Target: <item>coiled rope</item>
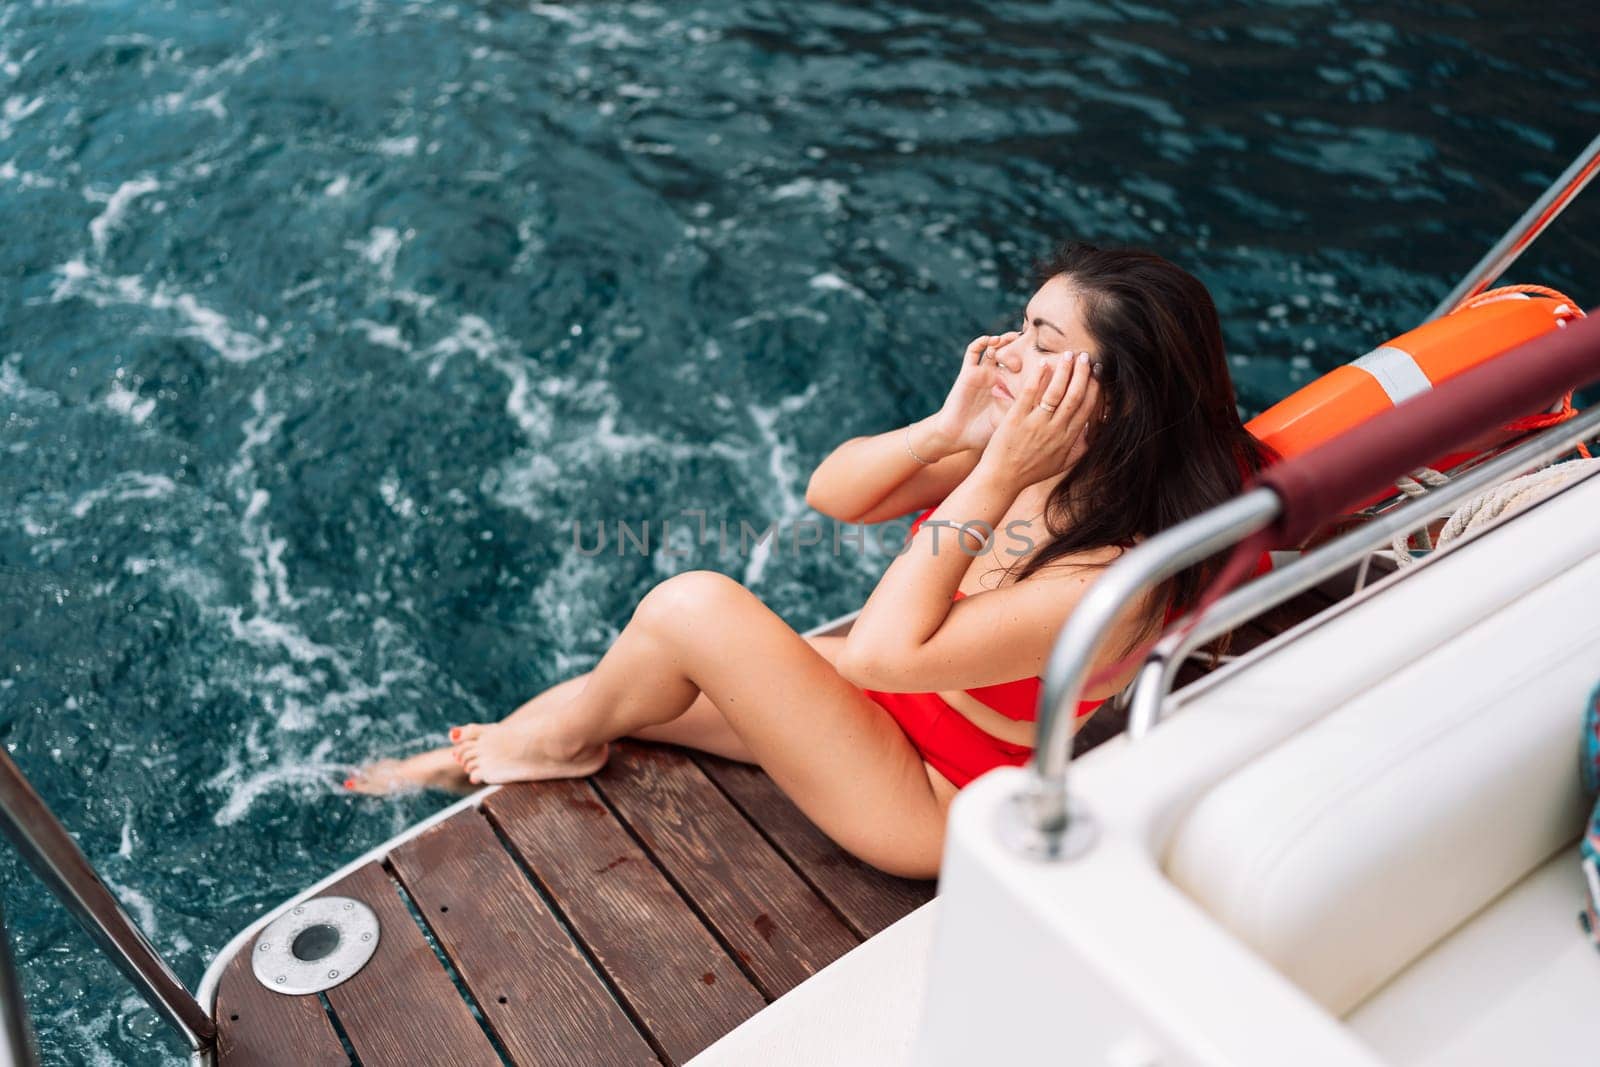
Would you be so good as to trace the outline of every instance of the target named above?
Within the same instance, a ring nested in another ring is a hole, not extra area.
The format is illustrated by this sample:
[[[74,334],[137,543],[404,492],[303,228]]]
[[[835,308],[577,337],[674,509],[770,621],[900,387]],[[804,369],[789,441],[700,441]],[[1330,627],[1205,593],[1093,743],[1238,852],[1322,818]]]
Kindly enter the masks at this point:
[[[1422,549],[1442,548],[1474,531],[1491,525],[1552,494],[1564,486],[1595,471],[1600,465],[1600,458],[1583,458],[1556,464],[1498,485],[1470,499],[1453,512],[1441,530],[1436,542],[1431,541],[1425,529],[1420,535]],[[1398,566],[1403,568],[1416,562],[1411,553],[1410,534],[1399,534],[1393,540],[1392,545]]]

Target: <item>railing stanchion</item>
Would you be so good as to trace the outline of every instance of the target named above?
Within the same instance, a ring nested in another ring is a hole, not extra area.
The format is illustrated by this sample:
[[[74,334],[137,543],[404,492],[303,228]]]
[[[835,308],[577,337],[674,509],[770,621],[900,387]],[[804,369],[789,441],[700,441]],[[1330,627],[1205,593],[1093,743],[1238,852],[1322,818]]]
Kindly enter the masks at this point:
[[[1419,527],[1505,480],[1549,463],[1581,442],[1600,436],[1600,406],[1544,431],[1487,462],[1459,474],[1425,496],[1388,511],[1216,601],[1191,631],[1174,631],[1157,644],[1136,680],[1130,706],[1128,733],[1137,742],[1159,723],[1178,666],[1194,651],[1268,609],[1312,588],[1353,566],[1362,565],[1374,551],[1388,545],[1397,534]]]
[[[1016,799],[1005,833],[1020,851],[1045,858],[1065,858],[1088,840],[1073,824],[1084,817],[1070,810],[1066,785],[1079,698],[1103,639],[1123,612],[1146,590],[1193,564],[1209,558],[1269,525],[1279,514],[1279,498],[1271,488],[1257,488],[1159,534],[1125,554],[1095,582],[1067,620],[1053,648],[1045,673],[1030,783]]]
[[[0,918],[0,1067],[34,1067],[37,1063],[36,1045],[21,992],[19,978],[11,955],[3,918]]]
[[[43,882],[94,939],[102,950],[119,968],[151,1006],[196,1051],[211,1047],[216,1037],[215,1024],[147,939],[92,867],[64,826],[57,820],[8,754],[0,749],[0,828]]]

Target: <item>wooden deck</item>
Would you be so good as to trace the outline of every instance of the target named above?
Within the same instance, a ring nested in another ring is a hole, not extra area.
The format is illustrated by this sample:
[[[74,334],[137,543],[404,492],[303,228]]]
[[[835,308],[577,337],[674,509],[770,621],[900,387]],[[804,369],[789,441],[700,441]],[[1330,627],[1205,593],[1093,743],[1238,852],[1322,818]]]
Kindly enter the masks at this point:
[[[854,860],[816,829],[758,768],[669,747],[622,743],[605,770],[588,779],[506,787],[362,867],[326,891],[367,902],[383,924],[378,951],[366,968],[322,996],[285,996],[261,987],[250,972],[252,942],[229,963],[217,991],[220,1065],[497,1065],[683,1063],[803,980],[934,896],[934,883],[895,879]],[[1244,652],[1341,597],[1349,582],[1332,582],[1236,632],[1232,652]],[[1084,752],[1122,731],[1126,717],[1106,707],[1081,729],[1075,748]],[[1179,683],[1204,673],[1191,664]]]
[[[367,902],[383,924],[377,955],[359,974],[320,997],[288,997],[260,987],[250,971],[251,944],[230,963],[218,987],[219,1063],[228,1065],[553,1064],[681,1064],[777,997],[933,896],[934,884],[886,876],[847,855],[815,828],[758,768],[667,747],[622,743],[605,770],[589,779],[506,787],[365,866],[326,891]]]

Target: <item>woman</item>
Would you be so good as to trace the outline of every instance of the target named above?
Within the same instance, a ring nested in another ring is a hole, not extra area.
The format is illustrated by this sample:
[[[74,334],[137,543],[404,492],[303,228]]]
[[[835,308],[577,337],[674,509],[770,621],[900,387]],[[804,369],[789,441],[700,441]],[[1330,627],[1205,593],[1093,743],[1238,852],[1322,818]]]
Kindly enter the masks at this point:
[[[806,496],[812,507],[845,522],[870,524],[926,508],[905,549],[891,563],[847,636],[803,638],[738,582],[712,570],[681,573],[653,587],[594,671],[555,685],[497,724],[470,724],[451,730],[452,747],[368,768],[346,786],[372,793],[417,784],[453,786],[588,775],[605,764],[608,743],[622,736],[676,743],[759,764],[817,825],[857,857],[895,874],[931,878],[939,867],[947,807],[959,788],[980,772],[1027,757],[1041,673],[1057,633],[1097,572],[1137,541],[1234,495],[1264,456],[1238,419],[1214,304],[1200,281],[1155,254],[1070,244],[1049,261],[1015,331],[973,340],[941,410],[905,428],[843,443],[815,471]],[[1215,564],[1208,561],[1175,577],[1126,614],[1105,646],[1107,663],[1157,631],[1164,616],[1192,602]],[[1087,694],[1089,708],[1127,683],[1131,669]]]

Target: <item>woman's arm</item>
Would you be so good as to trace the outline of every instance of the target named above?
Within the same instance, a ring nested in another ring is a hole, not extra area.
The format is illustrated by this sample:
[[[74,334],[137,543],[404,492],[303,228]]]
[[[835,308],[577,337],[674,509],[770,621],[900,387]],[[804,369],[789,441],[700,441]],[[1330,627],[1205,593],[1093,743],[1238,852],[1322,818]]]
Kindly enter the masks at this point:
[[[836,661],[839,672],[857,685],[888,691],[931,691],[997,684],[1042,673],[1060,627],[1100,569],[1122,551],[1114,547],[1087,552],[1045,568],[1027,580],[952,602],[952,598],[975,553],[974,536],[957,529],[964,523],[983,523],[993,531],[1023,488],[1074,463],[1098,392],[1085,362],[1076,371],[1036,372],[972,473],[944,499],[887,569],[856,620]],[[1108,662],[1145,627],[1152,607],[1140,603],[1118,620],[1100,658]],[[990,536],[1002,538],[1000,550],[1021,551],[1002,528]],[[1094,697],[1117,691],[1118,686],[1085,694]]]
[[[1017,337],[1013,333],[980,336],[967,345],[957,377],[939,411],[907,427],[874,436],[853,438],[834,450],[813,473],[806,494],[807,505],[842,522],[876,523],[940,501],[974,469],[993,430],[989,396],[994,377],[993,362],[985,363],[987,355]]]
[[[839,673],[856,685],[889,692],[917,692],[973,688],[1042,675],[1059,631],[1102,568],[1122,552],[1117,548],[1093,550],[1055,563],[1023,581],[951,602],[953,594],[971,561],[975,534],[962,534],[957,527],[966,522],[996,524],[1003,518],[1018,489],[981,464],[921,526],[907,550],[893,560],[856,619],[835,661]],[[1146,629],[1153,608],[1147,597],[1119,617],[1092,667],[1110,663]],[[1125,686],[1137,664],[1121,676],[1082,694],[1086,698],[1106,697]],[[1002,553],[1014,544],[1002,529],[996,531]]]
[[[815,470],[806,489],[806,504],[818,511],[846,523],[876,523],[940,501],[975,468],[982,451],[974,449],[958,450],[935,426],[937,416],[930,416],[910,426],[872,436],[856,437],[841,444]],[[908,432],[910,447],[924,463],[913,457],[907,448]]]
[[[835,660],[839,673],[857,686],[888,692],[921,692],[968,689],[1042,676],[1062,627],[1102,570],[1121,550],[1103,549],[1059,560],[1023,581],[935,606],[931,595],[880,585],[875,592],[884,626],[862,626],[866,608],[856,620]],[[1124,651],[1152,633],[1152,622],[1159,619],[1159,603],[1147,595],[1131,605],[1109,630],[1090,669],[1091,674],[1118,660]],[[1123,689],[1140,667],[1136,662],[1111,679],[1082,693],[1082,699],[1102,699]],[[927,619],[942,611],[937,627],[927,635],[900,626],[896,612],[908,608]],[[955,547],[956,529],[947,527],[938,531],[940,557],[953,555],[968,563],[971,559]],[[920,551],[917,545],[897,563]],[[919,531],[918,538],[932,538],[932,533]],[[924,528],[939,518],[937,511]]]

